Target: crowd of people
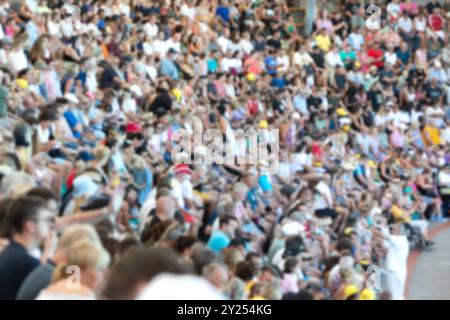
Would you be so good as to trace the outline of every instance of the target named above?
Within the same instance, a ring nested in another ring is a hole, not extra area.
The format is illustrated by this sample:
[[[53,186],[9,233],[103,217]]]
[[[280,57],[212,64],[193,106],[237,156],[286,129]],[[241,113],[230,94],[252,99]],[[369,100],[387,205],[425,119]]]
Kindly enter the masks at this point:
[[[446,220],[450,209],[450,90],[449,1],[430,0],[424,6],[412,1],[327,1],[305,10],[317,13],[308,33],[303,32],[298,17],[289,12],[295,1],[275,0],[0,0],[0,299],[156,299],[349,300],[404,299],[408,252],[413,244],[425,249],[434,245],[428,234],[429,224]],[[277,171],[269,174],[267,160],[254,163],[192,163],[191,159],[206,152],[203,144],[173,155],[181,132],[189,134],[198,122],[204,130],[219,129],[234,156],[251,146],[232,143],[235,129],[258,129],[272,159],[279,159]],[[269,146],[274,131],[280,134],[277,153]],[[381,8],[377,14],[367,17],[368,6],[375,4]],[[371,275],[374,265],[380,273]]]

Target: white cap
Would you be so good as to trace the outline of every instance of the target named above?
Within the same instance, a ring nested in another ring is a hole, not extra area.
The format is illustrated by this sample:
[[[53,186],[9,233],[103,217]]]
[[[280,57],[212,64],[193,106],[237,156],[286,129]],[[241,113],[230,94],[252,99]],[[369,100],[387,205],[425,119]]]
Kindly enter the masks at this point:
[[[305,231],[305,227],[300,223],[295,221],[290,221],[282,226],[281,231],[284,236],[287,236],[298,235]]]
[[[166,273],[157,276],[144,288],[138,296],[136,300],[226,300],[226,297],[217,289],[204,279],[200,277],[192,275],[175,275]]]
[[[129,90],[134,94],[139,97],[142,97],[142,92],[138,85],[134,85],[130,86]]]
[[[78,104],[79,102],[79,100],[74,94],[70,93],[66,93],[64,96],[64,98],[71,102],[75,104]]]

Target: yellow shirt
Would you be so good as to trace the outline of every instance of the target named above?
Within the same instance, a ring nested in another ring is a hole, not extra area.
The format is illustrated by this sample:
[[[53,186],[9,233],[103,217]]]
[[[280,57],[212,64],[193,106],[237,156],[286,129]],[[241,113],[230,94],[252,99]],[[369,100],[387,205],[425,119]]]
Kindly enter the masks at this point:
[[[315,40],[317,45],[322,51],[327,52],[329,51],[331,46],[331,42],[330,37],[326,35],[324,36],[320,34],[315,38]]]
[[[428,126],[426,126],[423,130],[422,135],[423,133],[425,143],[428,145],[430,140],[433,145],[439,145],[441,142],[440,134],[439,129],[434,127]]]
[[[396,222],[407,222],[411,220],[411,218],[407,216],[406,215],[404,211],[402,209],[395,205],[394,204],[391,208],[391,212]]]

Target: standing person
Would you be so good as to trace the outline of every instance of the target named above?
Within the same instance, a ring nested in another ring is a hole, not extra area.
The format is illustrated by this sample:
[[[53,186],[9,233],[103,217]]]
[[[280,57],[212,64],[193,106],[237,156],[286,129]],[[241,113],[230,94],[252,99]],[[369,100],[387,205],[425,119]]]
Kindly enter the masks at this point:
[[[391,294],[393,300],[405,300],[404,293],[407,274],[407,260],[409,252],[409,245],[408,240],[403,231],[403,228],[401,224],[396,224],[391,226],[391,231],[390,235],[386,236],[376,228],[372,228],[373,234],[376,237],[384,240],[387,248],[386,264],[385,268],[388,274],[387,284],[388,290]]]
[[[55,216],[47,207],[46,202],[38,198],[25,196],[16,199],[10,209],[8,217],[8,223],[12,230],[12,238],[9,244],[0,254],[0,300],[10,300],[15,299],[20,287],[24,280],[32,270],[39,266],[40,262],[33,254],[38,250],[41,245],[52,230],[54,222]]]

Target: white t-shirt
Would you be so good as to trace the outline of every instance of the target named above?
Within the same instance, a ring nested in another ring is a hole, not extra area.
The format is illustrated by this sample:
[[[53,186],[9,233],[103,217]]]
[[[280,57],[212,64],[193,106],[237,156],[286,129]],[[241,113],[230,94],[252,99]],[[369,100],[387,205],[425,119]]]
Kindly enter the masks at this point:
[[[190,20],[194,20],[196,12],[195,8],[193,7],[188,7],[185,3],[181,8],[181,14],[188,17]]]
[[[439,128],[441,128],[444,124],[444,120],[441,118],[435,118],[435,116],[440,116],[445,115],[445,113],[442,109],[437,107],[435,108],[431,106],[426,108],[425,113],[426,116],[433,125]]]
[[[340,56],[338,52],[335,52],[331,51],[327,53],[325,57],[325,60],[328,66],[330,66],[334,68],[338,66],[344,66],[344,65]]]
[[[143,27],[145,34],[150,37],[153,38],[157,35],[159,30],[157,25],[149,22],[147,22]]]
[[[388,252],[386,258],[386,270],[390,271],[407,272],[407,259],[409,251],[409,244],[406,236],[394,235],[390,235],[388,242]]]
[[[10,64],[14,72],[18,72],[19,71],[27,68],[28,66],[28,62],[26,56],[22,50],[18,51],[13,51],[9,53],[8,58]]]
[[[397,63],[397,56],[395,52],[386,52],[384,56],[386,64],[393,66]]]
[[[241,39],[239,43],[241,48],[242,52],[248,55],[252,52],[254,48],[251,42],[247,40],[243,39]]]
[[[231,45],[232,45],[231,41],[229,39],[222,36],[220,36],[217,40],[217,44],[218,44],[222,53],[226,53],[227,51],[227,50],[231,49]]]
[[[399,29],[407,33],[408,33],[412,30],[413,26],[412,20],[408,17],[403,17],[405,16],[401,17],[400,17],[398,21],[398,25]]]

